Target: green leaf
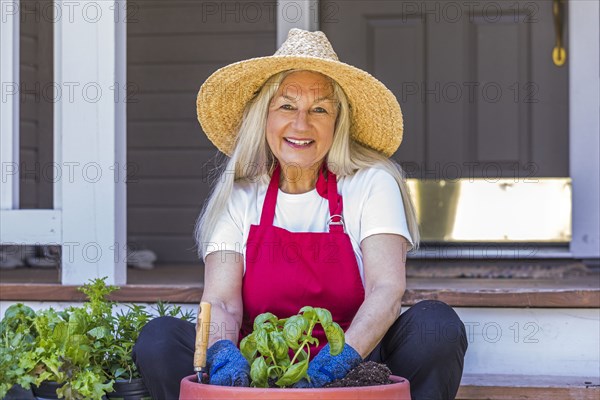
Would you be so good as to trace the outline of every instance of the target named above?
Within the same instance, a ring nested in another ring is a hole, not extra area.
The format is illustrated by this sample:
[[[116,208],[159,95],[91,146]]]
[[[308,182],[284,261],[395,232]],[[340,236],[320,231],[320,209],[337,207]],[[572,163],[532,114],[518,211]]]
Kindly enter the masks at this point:
[[[309,306],[305,306],[299,311],[302,312],[302,317],[305,319],[306,323],[307,331],[312,326],[314,326],[314,321],[317,316],[316,312],[314,308]]]
[[[258,387],[268,387],[268,367],[263,357],[259,357],[254,360],[251,366],[250,375],[254,385]]]
[[[264,356],[268,356],[270,352],[269,346],[268,333],[263,329],[259,329],[254,332],[258,351]]]
[[[284,374],[276,383],[277,386],[283,387],[290,386],[297,382],[301,379],[306,376],[306,372],[308,368],[308,360],[304,360],[295,364],[288,368]]]
[[[289,348],[285,340],[282,332],[277,331],[269,332],[269,338],[271,347],[274,351],[275,358],[278,360],[284,359],[288,354]]]
[[[269,387],[271,381],[276,381],[284,374],[287,369],[289,365],[289,361],[286,365],[274,365],[269,367],[268,372],[269,376],[268,383]]]
[[[283,335],[285,340],[289,347],[295,350],[299,347],[299,341],[302,335],[307,329],[308,325],[306,321],[303,317],[299,315],[295,315],[287,319],[283,327]]]
[[[298,355],[296,359],[296,360],[301,361],[307,360],[308,358],[308,353],[303,349]]]
[[[277,363],[279,367],[282,371],[285,371],[291,364],[289,353],[286,353],[284,357],[277,360]]]
[[[270,324],[266,324],[270,327],[268,328],[276,327],[278,319],[277,318],[274,314],[270,313],[265,313],[258,315],[255,319],[253,327],[254,330],[260,329],[264,323],[270,322]]]
[[[55,325],[52,331],[52,335],[50,339],[55,343],[61,346],[68,342],[69,337],[68,324],[64,322]]]
[[[246,359],[251,364],[256,356],[257,350],[257,344],[255,339],[254,332],[241,340],[240,345],[240,350],[242,354]]]
[[[345,342],[345,336],[342,328],[336,322],[332,322],[329,324],[324,326],[325,335],[330,346],[330,351],[331,355],[336,355],[340,353],[343,349]]]
[[[319,340],[316,338],[311,336],[307,336],[303,335],[303,340],[312,345],[318,346],[319,344]]]
[[[21,303],[16,304],[12,305],[5,311],[3,322],[12,320],[17,319],[22,320],[27,319],[31,319],[35,317],[35,312],[29,307]]]
[[[305,313],[309,312],[314,311],[314,308],[310,306],[305,306],[301,308],[299,312],[300,313],[304,314]]]
[[[97,339],[101,339],[106,337],[110,337],[111,333],[109,327],[100,326],[92,329],[87,332],[88,334]]]
[[[322,326],[329,325],[332,321],[332,317],[331,312],[323,308],[316,308],[314,309]]]
[[[127,373],[126,369],[122,368],[117,368],[114,372],[113,374],[115,379],[118,378],[123,375]]]
[[[310,322],[314,317],[315,317],[316,313],[314,308],[310,306],[305,306],[300,309],[300,312],[305,319],[306,320]]]
[[[0,398],[4,399],[5,396],[8,391],[12,386],[12,384],[8,383],[0,383]]]

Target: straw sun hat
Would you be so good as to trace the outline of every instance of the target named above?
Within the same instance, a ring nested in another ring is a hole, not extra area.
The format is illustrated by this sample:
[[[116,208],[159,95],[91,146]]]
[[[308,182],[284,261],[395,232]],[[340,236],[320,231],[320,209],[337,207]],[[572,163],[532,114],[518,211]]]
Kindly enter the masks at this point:
[[[396,98],[381,82],[365,71],[339,61],[337,56],[324,33],[319,31],[311,32],[294,28],[290,30],[286,40],[273,56],[254,58],[234,63],[217,70],[204,83],[200,89],[197,99],[197,115],[203,130],[215,146],[225,154],[231,155],[234,147],[238,128],[246,105],[269,77],[282,71],[293,69],[309,70],[319,72],[335,80],[345,92],[351,106],[351,137],[358,142],[389,157],[396,151],[401,142],[403,134],[403,122],[400,107]]]

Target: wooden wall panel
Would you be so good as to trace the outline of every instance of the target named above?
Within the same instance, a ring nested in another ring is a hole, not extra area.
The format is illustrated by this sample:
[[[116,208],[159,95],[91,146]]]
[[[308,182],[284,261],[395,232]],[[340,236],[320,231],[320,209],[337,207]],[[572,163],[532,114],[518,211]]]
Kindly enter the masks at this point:
[[[274,29],[275,17],[273,10],[275,2],[268,4],[245,0],[211,2],[207,1],[165,1],[145,0],[135,2],[130,5],[128,16],[128,29],[131,34],[139,35],[187,33],[213,35],[246,32],[250,34],[267,32],[272,33]]]
[[[131,212],[136,206],[151,207],[170,207],[174,209],[178,206],[189,206],[194,207],[203,203],[208,192],[208,185],[200,179],[183,179],[170,177],[171,178],[165,178],[140,179],[127,185],[128,209]]]
[[[424,81],[425,67],[424,43],[425,39],[425,27],[422,19],[417,17],[405,18],[392,16],[388,17],[366,17],[367,28],[368,56],[367,62],[370,70],[395,94],[401,106],[404,118],[404,131],[409,132],[425,132],[424,108],[417,105],[411,98],[420,94],[420,82]],[[408,134],[404,137],[401,147],[396,154],[398,160],[409,159],[420,164],[425,162],[425,135]],[[390,52],[396,45],[403,49],[403,52]]]
[[[161,235],[165,234],[180,235],[184,235],[193,231],[196,217],[200,211],[200,207],[181,206],[176,209],[172,209],[168,207],[163,208],[153,207],[137,207],[131,210],[129,214],[129,231],[130,235]]]
[[[159,149],[180,148],[184,147],[188,149],[207,148],[212,149],[212,144],[199,128],[199,124],[197,120],[189,118],[181,121],[154,121],[143,119],[136,121],[129,120],[128,124],[129,128],[128,135],[128,149],[130,152],[138,149],[150,149],[155,148]],[[165,136],[169,137],[168,141],[163,140]]]
[[[275,50],[276,32],[274,15],[269,18],[269,5],[250,1],[207,2],[203,1],[140,1],[130,8],[128,20],[128,79],[129,87],[128,120],[128,159],[132,178],[128,183],[128,239],[131,244],[150,249],[157,253],[159,263],[200,263],[194,249],[193,230],[196,219],[209,192],[208,171],[214,167],[217,150],[207,139],[197,121],[195,106],[197,92],[205,79],[220,67],[239,60],[272,54]],[[255,14],[258,6],[262,15]]]
[[[133,164],[135,169],[130,176],[135,180],[140,180],[150,178],[206,178],[210,163],[207,164],[208,160],[214,155],[214,151],[207,149],[165,148],[150,148],[144,149],[130,149],[128,156],[128,163]]]

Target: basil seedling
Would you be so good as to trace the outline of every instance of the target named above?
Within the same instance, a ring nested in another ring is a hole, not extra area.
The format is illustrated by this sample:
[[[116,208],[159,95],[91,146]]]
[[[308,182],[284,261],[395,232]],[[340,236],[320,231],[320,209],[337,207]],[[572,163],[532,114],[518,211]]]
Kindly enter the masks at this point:
[[[318,339],[312,336],[313,327],[318,323],[322,326],[328,341],[332,355],[337,355],[342,351],[345,342],[343,329],[337,323],[332,321],[331,313],[327,309],[305,306],[300,310],[299,314],[287,318],[281,319],[271,313],[265,313],[258,315],[255,319],[252,333],[240,341],[240,350],[251,366],[250,376],[252,387],[269,387],[269,383],[274,381],[275,385],[282,387],[289,387],[306,376],[310,355],[310,345],[319,345]]]

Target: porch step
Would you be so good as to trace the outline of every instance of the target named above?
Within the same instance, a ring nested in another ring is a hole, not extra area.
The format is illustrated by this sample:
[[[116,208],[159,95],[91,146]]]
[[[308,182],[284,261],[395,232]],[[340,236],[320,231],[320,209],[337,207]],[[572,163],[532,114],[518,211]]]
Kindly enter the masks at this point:
[[[427,277],[422,269],[419,273],[409,273],[407,281],[407,290],[403,299],[403,305],[409,306],[426,299],[437,299],[455,307],[574,308],[600,308],[600,272],[596,270],[588,270],[574,275],[552,276],[548,278],[515,279],[501,278],[441,277],[429,270]],[[199,304],[203,289],[203,267],[198,265],[170,265],[157,267],[151,270],[128,270],[128,280],[131,284],[126,285],[114,294],[114,300],[132,302],[153,302],[159,299],[170,302]],[[82,301],[84,297],[75,286],[64,286],[58,283],[58,271],[28,269],[0,270],[0,300],[13,301]],[[475,270],[471,268],[462,272],[466,277]]]
[[[408,279],[407,289],[403,298],[403,306],[410,306],[427,299],[442,301],[454,307],[568,308],[600,308],[600,287],[592,280],[581,282],[548,282],[516,280],[448,279]],[[199,303],[203,292],[203,284],[195,284],[152,285],[144,284],[129,284],[124,286],[112,296],[113,300],[128,302],[154,302],[158,299],[175,303]],[[84,295],[78,291],[76,286],[69,286],[56,283],[8,283],[0,282],[0,301],[84,301]]]
[[[575,377],[553,376],[510,375],[468,374],[463,376],[456,400],[512,400],[517,399],[540,400],[598,400],[600,396],[600,377]]]
[[[407,265],[407,288],[402,304],[409,306],[426,299],[437,299],[455,307],[571,308],[591,308],[600,307],[600,269],[589,268],[574,260],[506,260],[502,261],[478,260],[408,260]],[[136,302],[153,302],[159,299],[176,303],[198,303],[202,297],[204,266],[196,264],[176,264],[172,265],[158,265],[152,270],[127,269],[127,284],[115,293],[114,300]],[[82,301],[83,297],[76,287],[61,285],[59,271],[55,269],[18,268],[13,270],[0,270],[0,300],[15,301]]]

